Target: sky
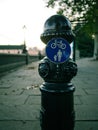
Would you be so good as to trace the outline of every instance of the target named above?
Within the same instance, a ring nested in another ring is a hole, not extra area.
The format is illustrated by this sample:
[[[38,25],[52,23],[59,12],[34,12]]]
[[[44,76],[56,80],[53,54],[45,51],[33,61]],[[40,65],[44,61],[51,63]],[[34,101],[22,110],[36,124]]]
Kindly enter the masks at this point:
[[[24,37],[26,42],[27,48],[32,47],[36,47],[40,49],[43,49],[45,46],[45,44],[41,42],[40,37],[41,33],[43,32],[43,28],[44,24],[47,19],[48,18],[52,15],[56,14],[56,10],[54,10],[50,8],[45,7],[45,3],[44,0],[0,0],[0,45],[15,45],[19,45],[24,43]],[[26,28],[24,30],[23,27],[25,24]]]

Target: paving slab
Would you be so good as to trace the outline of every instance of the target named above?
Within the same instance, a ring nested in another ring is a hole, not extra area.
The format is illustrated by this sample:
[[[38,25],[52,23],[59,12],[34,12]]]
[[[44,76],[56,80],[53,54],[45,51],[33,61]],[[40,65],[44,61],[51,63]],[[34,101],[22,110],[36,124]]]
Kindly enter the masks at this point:
[[[75,125],[75,130],[98,130],[98,121],[77,121]]]
[[[98,105],[98,95],[85,95],[87,96],[82,96],[80,97],[83,104],[93,106],[91,105],[96,105],[94,106]]]
[[[86,94],[91,95],[98,95],[98,88],[89,88],[85,89]]]
[[[0,98],[0,104],[10,106],[17,105],[21,105],[25,104],[26,101],[28,97],[24,95],[13,95],[15,96],[11,95],[9,96],[5,95],[1,95]]]
[[[28,105],[30,106],[26,105],[16,106],[17,105],[10,106],[4,105],[0,105],[0,123],[3,119],[3,121],[6,120],[4,121],[9,121],[12,120],[10,121],[15,120],[13,121],[18,120],[24,120],[22,121],[28,120],[26,121],[30,120],[34,120],[32,121],[39,120],[40,105],[35,105],[37,104],[33,105]]]
[[[40,122],[39,121],[35,121],[29,120],[31,121],[1,121],[0,124],[0,130],[41,130],[40,127]]]
[[[75,105],[75,108],[76,120],[80,121],[78,120],[83,121],[98,121],[98,105],[85,105],[81,104],[83,105]]]
[[[39,96],[33,96],[35,95],[31,96],[31,94],[27,99],[25,103],[25,104],[30,105],[41,104],[41,97]]]

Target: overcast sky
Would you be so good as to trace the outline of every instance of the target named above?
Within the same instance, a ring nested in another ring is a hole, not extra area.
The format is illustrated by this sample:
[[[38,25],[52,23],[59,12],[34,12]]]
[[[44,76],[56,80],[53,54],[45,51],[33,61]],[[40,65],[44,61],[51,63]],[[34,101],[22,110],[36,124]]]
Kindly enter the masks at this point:
[[[42,33],[43,29],[44,21],[45,23],[46,19],[52,15],[56,14],[56,11],[52,10],[54,9],[49,9],[45,7],[45,4],[43,0],[0,0],[0,45],[5,44],[22,44],[24,40],[24,31],[23,26],[25,25],[27,29],[25,29],[25,35],[26,43],[28,47],[33,47],[37,46],[39,48],[43,48],[44,46],[40,39],[40,34]]]

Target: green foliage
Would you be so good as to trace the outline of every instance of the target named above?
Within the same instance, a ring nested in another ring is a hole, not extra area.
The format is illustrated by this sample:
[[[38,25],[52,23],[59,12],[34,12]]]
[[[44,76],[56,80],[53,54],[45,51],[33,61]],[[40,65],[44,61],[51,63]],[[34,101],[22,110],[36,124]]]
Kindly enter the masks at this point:
[[[78,32],[76,39],[77,47],[80,52],[80,57],[92,57],[93,55],[94,45],[94,41],[91,37],[91,36],[86,33],[82,30]]]
[[[62,14],[69,18],[71,22],[72,21],[78,21],[78,22],[82,21],[84,22],[85,20],[86,25],[85,23],[86,30],[90,33],[92,33],[92,30],[93,24],[96,20],[96,10],[98,7],[97,8],[98,4],[98,1],[96,0],[45,0],[47,5],[47,7],[52,7],[53,9],[56,5],[58,8],[57,14],[58,12],[58,14]]]

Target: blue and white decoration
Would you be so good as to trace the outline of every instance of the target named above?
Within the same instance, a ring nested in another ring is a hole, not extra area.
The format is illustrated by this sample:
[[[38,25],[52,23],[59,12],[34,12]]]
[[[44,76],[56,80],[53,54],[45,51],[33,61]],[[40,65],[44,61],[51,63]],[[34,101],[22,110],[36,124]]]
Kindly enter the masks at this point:
[[[67,61],[70,56],[71,52],[71,48],[69,44],[65,39],[61,38],[55,38],[51,39],[48,43],[46,47],[46,54],[49,59],[53,62],[57,64],[59,63],[63,63],[63,62]]]

